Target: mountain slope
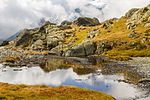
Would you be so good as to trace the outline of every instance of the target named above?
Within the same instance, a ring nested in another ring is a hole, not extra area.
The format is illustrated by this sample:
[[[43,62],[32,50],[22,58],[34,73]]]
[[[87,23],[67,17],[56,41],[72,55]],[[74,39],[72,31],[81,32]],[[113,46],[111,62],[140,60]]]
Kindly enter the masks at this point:
[[[7,39],[5,40],[7,41],[11,41],[15,39],[16,39],[19,34],[19,32],[13,35]]]
[[[150,12],[150,5],[147,5],[149,6],[139,9],[133,9],[126,13],[126,16],[124,16],[119,19],[114,18],[98,24],[96,19],[87,18],[83,17],[84,18],[79,18],[73,22],[69,22],[65,24],[59,26],[49,22],[46,22],[41,28],[23,30],[20,34],[18,38],[16,40],[16,46],[20,46],[24,48],[35,50],[47,50],[52,53],[61,54],[65,56],[85,56],[93,54],[100,55],[117,56],[115,55],[124,56],[150,56]]]

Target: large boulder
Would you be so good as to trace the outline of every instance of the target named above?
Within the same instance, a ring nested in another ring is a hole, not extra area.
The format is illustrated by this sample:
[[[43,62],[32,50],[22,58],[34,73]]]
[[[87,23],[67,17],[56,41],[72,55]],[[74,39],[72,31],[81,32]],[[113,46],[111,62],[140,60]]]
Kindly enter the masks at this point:
[[[90,41],[86,41],[88,42],[85,42],[73,47],[66,52],[65,55],[65,56],[76,57],[86,56],[91,55],[95,53],[96,47],[94,43]]]
[[[99,21],[97,18],[91,18],[83,17],[79,17],[78,19],[74,21],[74,25],[75,24],[79,26],[95,26],[101,23]]]
[[[69,50],[65,53],[65,56],[70,57],[76,57],[85,56],[86,55],[85,50],[83,45],[78,45],[76,46],[75,46]]]
[[[86,41],[88,42],[83,43],[85,51],[85,53],[87,56],[90,55],[94,54],[96,49],[96,45],[92,42],[90,41]]]

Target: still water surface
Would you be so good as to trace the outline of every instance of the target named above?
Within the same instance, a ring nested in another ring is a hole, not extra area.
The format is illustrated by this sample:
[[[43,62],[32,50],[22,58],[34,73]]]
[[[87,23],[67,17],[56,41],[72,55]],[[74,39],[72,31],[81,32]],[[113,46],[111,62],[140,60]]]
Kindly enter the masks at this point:
[[[131,98],[136,98],[134,97],[142,96],[143,92],[135,87],[134,85],[123,82],[118,81],[120,80],[124,80],[124,77],[121,75],[102,75],[99,69],[96,72],[84,75],[79,75],[75,72],[74,72],[72,68],[68,69],[58,69],[54,71],[48,72],[47,73],[43,71],[40,67],[33,67],[29,68],[25,67],[21,68],[15,68],[5,67],[1,65],[0,66],[0,82],[4,82],[13,84],[17,84],[36,85],[40,85],[59,86],[76,86],[82,88],[86,88],[90,89],[104,92],[113,96],[119,100],[126,100],[130,98],[132,100]]]

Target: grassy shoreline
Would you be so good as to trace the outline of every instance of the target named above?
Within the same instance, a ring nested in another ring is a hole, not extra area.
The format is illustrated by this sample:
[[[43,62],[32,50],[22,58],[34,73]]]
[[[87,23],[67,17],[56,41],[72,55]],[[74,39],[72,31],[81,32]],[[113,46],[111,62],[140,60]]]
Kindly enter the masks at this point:
[[[15,85],[4,83],[0,83],[0,100],[115,100],[112,96],[99,92],[85,89],[75,88],[77,87],[65,86],[57,87],[43,86],[33,86],[19,85]]]

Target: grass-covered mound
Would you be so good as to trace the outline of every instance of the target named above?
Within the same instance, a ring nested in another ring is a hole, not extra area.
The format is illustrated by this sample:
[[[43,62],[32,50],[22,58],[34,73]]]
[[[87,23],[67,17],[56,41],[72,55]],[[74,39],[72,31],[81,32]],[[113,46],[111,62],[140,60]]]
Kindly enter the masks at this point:
[[[0,83],[0,100],[114,100],[114,98],[113,97],[100,92],[92,91],[84,89],[82,89],[74,87],[65,86],[55,88],[47,86],[34,86],[18,85],[12,85],[4,83]]]

